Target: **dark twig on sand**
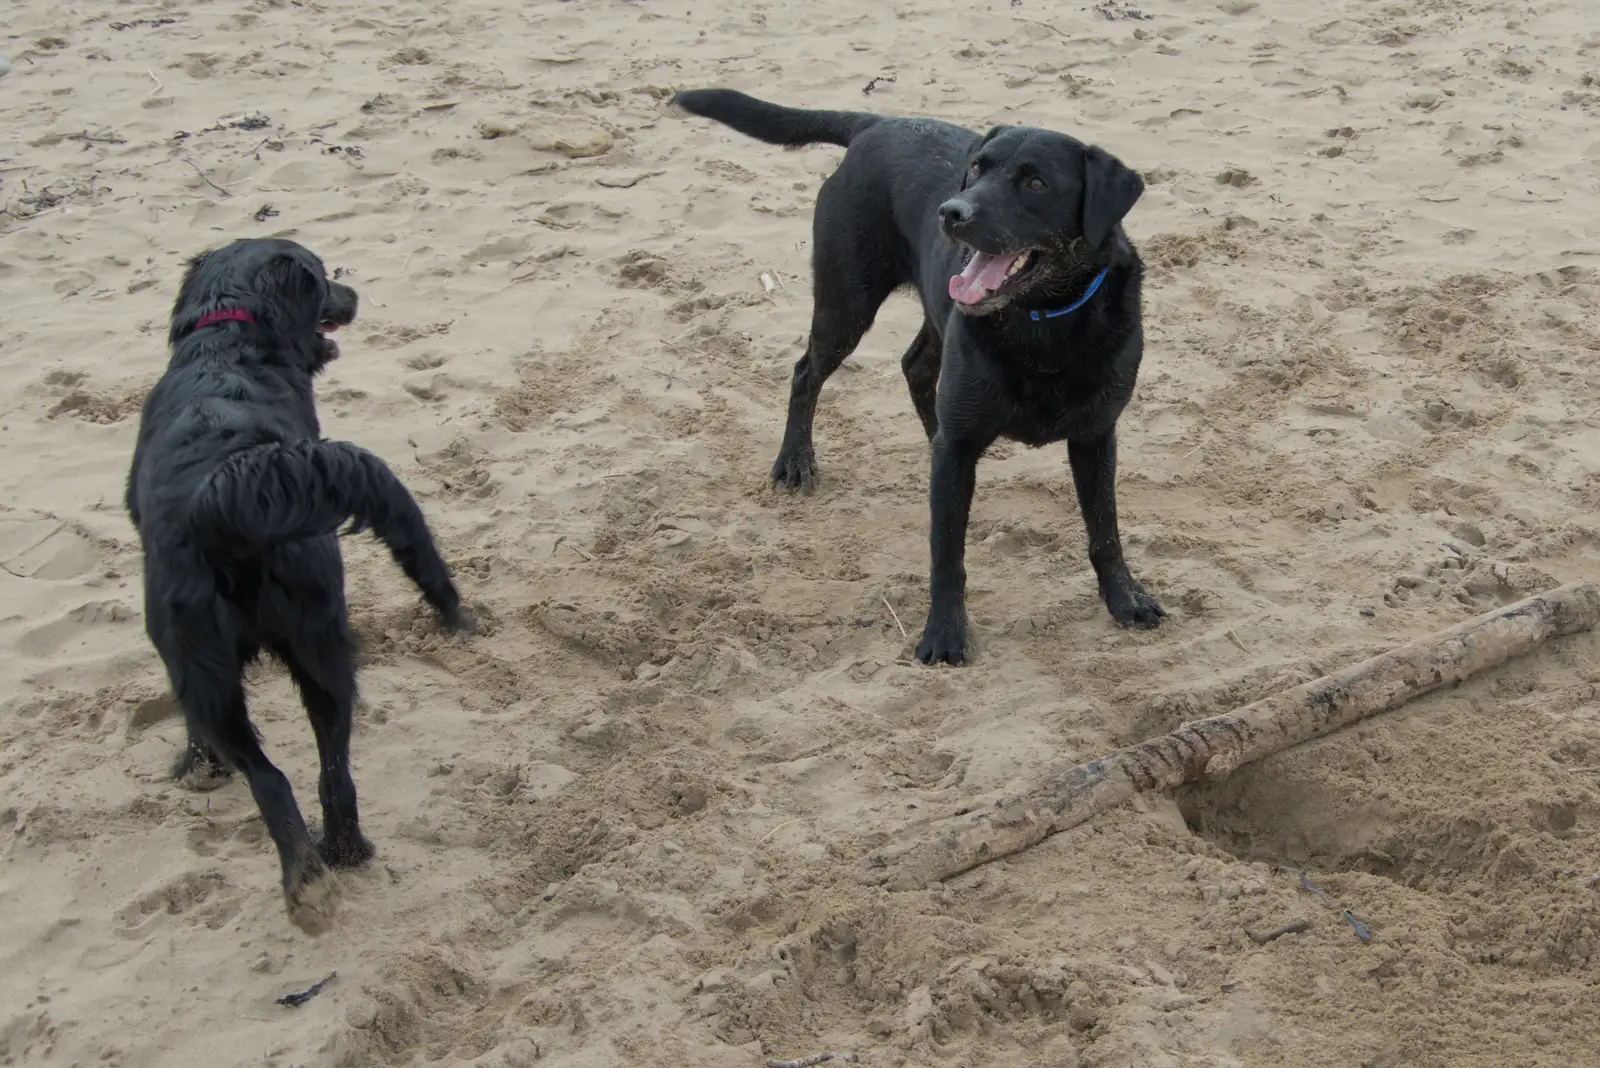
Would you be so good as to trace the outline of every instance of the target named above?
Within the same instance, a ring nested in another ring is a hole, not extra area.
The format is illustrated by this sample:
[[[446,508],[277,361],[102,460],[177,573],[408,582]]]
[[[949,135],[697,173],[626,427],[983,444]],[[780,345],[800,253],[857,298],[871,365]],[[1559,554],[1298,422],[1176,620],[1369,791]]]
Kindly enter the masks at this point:
[[[855,1063],[859,1060],[855,1053],[847,1053],[825,1052],[793,1060],[767,1059],[765,1062],[766,1068],[812,1068],[816,1065],[836,1060],[846,1063]]]
[[[1066,39],[1071,39],[1071,34],[1061,29],[1046,21],[1018,16],[1011,16],[1014,21],[1036,25],[1044,28]]]
[[[1358,939],[1364,943],[1371,941],[1372,935],[1370,928],[1350,910],[1339,905],[1311,883],[1303,869],[1284,869],[1297,871],[1300,885],[1314,896],[1324,905],[1340,914],[1352,927]]]
[[[140,18],[128,21],[113,22],[108,24],[111,29],[121,31],[141,26],[155,28],[176,24],[180,19],[172,17],[161,17],[157,18]]]
[[[1154,17],[1146,14],[1139,8],[1131,6],[1123,0],[1107,0],[1096,5],[1093,9],[1104,18],[1108,20],[1128,19],[1135,20],[1148,20]]]
[[[1288,934],[1303,933],[1310,930],[1312,925],[1307,920],[1298,920],[1267,932],[1257,932],[1247,927],[1243,929],[1247,936],[1258,945],[1265,945]]]
[[[587,562],[593,562],[593,557],[576,545],[568,545],[569,549]],[[554,542],[552,548],[552,555],[556,552],[566,540],[567,536],[564,534],[557,537]]]
[[[305,990],[288,994],[276,999],[277,1004],[288,1007],[299,1007],[318,995],[326,986],[336,978],[338,972],[330,972],[328,976],[317,982]]]
[[[179,130],[171,139],[180,142],[201,134],[231,130],[255,131],[272,125],[269,117],[261,113],[251,112],[246,114],[222,118],[216,123],[193,132]]]
[[[204,182],[221,193],[226,197],[231,197],[232,193],[208,177],[202,168],[188,157],[183,157],[183,162],[188,163],[197,173]]]
[[[65,140],[73,140],[83,142],[86,148],[92,144],[105,144],[114,145],[127,143],[127,139],[112,131],[107,130],[97,131],[84,130],[78,133],[66,135]]]

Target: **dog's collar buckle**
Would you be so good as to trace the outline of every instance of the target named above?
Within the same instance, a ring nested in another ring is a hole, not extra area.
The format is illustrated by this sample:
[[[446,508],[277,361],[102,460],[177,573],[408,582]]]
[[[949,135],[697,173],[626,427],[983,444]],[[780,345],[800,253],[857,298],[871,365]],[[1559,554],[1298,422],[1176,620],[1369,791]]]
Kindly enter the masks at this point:
[[[233,321],[255,324],[256,320],[252,313],[242,308],[226,308],[206,314],[198,321],[193,329],[197,331],[222,322]]]
[[[1078,300],[1067,306],[1056,309],[1043,311],[1033,310],[1028,313],[1032,321],[1041,321],[1061,317],[1079,309],[1091,299],[1099,289],[1108,275],[1110,268],[1109,264],[1099,272],[1091,282],[1084,293]]]

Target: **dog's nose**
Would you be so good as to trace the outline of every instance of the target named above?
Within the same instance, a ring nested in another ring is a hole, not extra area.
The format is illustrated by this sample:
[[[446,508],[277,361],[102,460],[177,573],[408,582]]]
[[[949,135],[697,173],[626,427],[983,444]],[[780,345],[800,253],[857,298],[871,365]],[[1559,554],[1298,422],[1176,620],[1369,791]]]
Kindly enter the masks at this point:
[[[945,228],[950,228],[962,225],[970,221],[974,213],[974,207],[970,202],[958,197],[949,200],[940,205],[939,210],[940,219]]]

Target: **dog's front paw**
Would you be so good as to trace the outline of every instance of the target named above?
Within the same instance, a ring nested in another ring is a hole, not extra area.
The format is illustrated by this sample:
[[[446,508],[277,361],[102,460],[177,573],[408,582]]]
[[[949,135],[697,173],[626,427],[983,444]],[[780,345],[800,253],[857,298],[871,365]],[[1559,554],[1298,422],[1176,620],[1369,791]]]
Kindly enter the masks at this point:
[[[797,491],[803,494],[809,494],[814,490],[818,475],[818,470],[813,450],[809,448],[794,448],[786,447],[780,451],[771,471],[771,479],[774,484],[792,492]]]
[[[448,587],[425,594],[427,600],[434,607],[441,625],[447,630],[453,633],[467,635],[474,633],[477,628],[477,621],[475,616],[462,601],[453,584]]]
[[[957,612],[949,615],[937,615],[931,613],[916,651],[916,658],[924,664],[948,663],[954,667],[967,663],[967,627],[964,613]]]
[[[1120,586],[1110,591],[1106,598],[1107,607],[1117,625],[1129,629],[1155,629],[1168,614],[1157,599],[1149,594],[1136,582],[1131,582],[1125,586]]]
[[[289,921],[307,934],[315,936],[327,932],[333,925],[340,897],[338,884],[334,875],[317,853],[309,852],[284,873],[283,892]]]

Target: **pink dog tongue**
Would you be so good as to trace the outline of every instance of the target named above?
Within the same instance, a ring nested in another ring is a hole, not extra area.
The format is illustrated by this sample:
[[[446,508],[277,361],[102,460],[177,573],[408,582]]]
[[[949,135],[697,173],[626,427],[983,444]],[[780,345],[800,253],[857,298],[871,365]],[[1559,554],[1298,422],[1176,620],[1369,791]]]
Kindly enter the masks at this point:
[[[1015,253],[997,256],[976,251],[971,260],[961,274],[950,279],[949,294],[953,300],[964,305],[977,304],[998,289],[1005,281],[1007,271],[1021,253]]]

